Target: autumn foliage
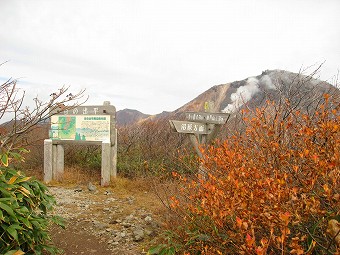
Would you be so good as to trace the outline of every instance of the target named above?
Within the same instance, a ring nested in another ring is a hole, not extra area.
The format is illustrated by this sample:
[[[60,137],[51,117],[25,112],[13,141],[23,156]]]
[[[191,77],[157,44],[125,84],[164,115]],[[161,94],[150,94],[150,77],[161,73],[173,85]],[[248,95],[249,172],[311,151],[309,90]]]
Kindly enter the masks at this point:
[[[271,254],[340,254],[339,230],[340,222],[340,117],[339,106],[326,95],[324,102],[313,114],[293,111],[287,116],[285,106],[279,107],[274,102],[269,102],[263,107],[254,111],[243,111],[242,118],[246,128],[224,141],[219,142],[208,148],[202,149],[205,158],[200,162],[208,174],[195,178],[186,177],[175,172],[172,174],[179,179],[182,189],[171,197],[170,207],[174,215],[168,226],[168,246],[172,246],[178,254],[254,254],[258,255]]]

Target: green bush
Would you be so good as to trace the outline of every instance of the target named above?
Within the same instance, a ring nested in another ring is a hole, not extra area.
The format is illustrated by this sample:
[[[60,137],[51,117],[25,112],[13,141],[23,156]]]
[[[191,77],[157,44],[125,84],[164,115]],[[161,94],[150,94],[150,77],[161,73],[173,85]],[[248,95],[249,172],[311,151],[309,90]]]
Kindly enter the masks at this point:
[[[51,245],[47,229],[50,223],[53,222],[60,226],[64,227],[62,218],[55,216],[50,216],[46,214],[52,210],[55,201],[53,197],[47,193],[47,187],[37,180],[32,177],[26,177],[22,172],[3,166],[0,169],[0,244],[0,254],[10,255],[11,254],[40,254],[44,251],[54,254],[59,253],[59,250]]]

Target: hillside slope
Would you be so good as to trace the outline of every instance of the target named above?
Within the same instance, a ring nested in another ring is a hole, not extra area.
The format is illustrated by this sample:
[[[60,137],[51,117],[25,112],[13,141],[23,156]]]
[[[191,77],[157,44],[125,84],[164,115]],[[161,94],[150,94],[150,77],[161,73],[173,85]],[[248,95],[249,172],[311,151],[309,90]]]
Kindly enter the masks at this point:
[[[280,96],[284,96],[286,98],[310,101],[317,97],[326,93],[333,94],[339,94],[339,89],[326,82],[316,79],[311,76],[294,73],[282,70],[265,70],[262,74],[239,81],[235,81],[230,83],[214,86],[203,93],[191,101],[176,110],[175,112],[194,111],[204,111],[204,103],[207,101],[213,101],[213,107],[211,110],[214,112],[221,112],[232,113],[241,107],[245,105],[249,107],[254,106],[259,106],[263,103],[265,99],[277,100]]]
[[[120,126],[130,125],[131,124],[136,123],[140,121],[149,117],[150,115],[142,113],[136,110],[130,109],[123,109],[125,110],[121,110],[117,111],[116,115],[117,125]]]

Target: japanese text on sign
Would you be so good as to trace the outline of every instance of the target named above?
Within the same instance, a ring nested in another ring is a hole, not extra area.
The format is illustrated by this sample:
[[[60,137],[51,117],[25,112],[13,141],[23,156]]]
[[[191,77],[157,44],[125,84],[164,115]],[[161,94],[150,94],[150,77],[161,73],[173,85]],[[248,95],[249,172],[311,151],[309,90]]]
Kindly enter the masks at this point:
[[[205,125],[201,124],[184,123],[182,124],[181,125],[181,130],[184,131],[189,131],[200,132],[204,132],[205,130]]]
[[[181,133],[185,133],[202,134],[206,134],[210,133],[210,130],[208,128],[206,124],[197,122],[181,121],[174,120],[170,120],[170,123],[173,129],[174,130]]]
[[[96,115],[99,111],[98,107],[89,108],[87,107],[79,107],[69,110],[64,110],[63,113],[64,115],[68,115],[72,114],[77,115],[87,115],[91,114],[92,115]],[[79,108],[81,109],[78,109]]]
[[[228,114],[220,113],[212,113],[194,112],[186,112],[186,119],[192,121],[196,121],[205,123],[224,124],[227,120],[229,116]]]
[[[111,115],[115,116],[116,110],[114,106],[110,105],[102,105],[104,106],[98,105],[94,105],[92,106],[78,106],[74,108],[70,109],[65,109],[65,107],[60,107],[56,109],[55,109],[51,112],[55,114],[58,115]]]

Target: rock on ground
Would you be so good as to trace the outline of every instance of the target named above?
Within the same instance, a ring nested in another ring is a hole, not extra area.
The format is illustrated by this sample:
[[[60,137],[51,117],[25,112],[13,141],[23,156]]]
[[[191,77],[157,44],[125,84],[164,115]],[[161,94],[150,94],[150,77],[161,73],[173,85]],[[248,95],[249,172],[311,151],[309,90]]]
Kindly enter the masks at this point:
[[[65,254],[123,254],[130,255],[146,254],[149,242],[158,235],[160,228],[158,222],[154,219],[154,215],[145,208],[137,203],[138,198],[131,196],[127,196],[115,195],[112,190],[103,189],[99,187],[95,189],[87,187],[83,188],[77,187],[70,188],[60,187],[49,187],[50,193],[56,198],[57,204],[54,214],[61,216],[66,219],[67,223],[66,231],[56,227],[52,227],[51,232],[52,239],[56,246],[63,249]]]

